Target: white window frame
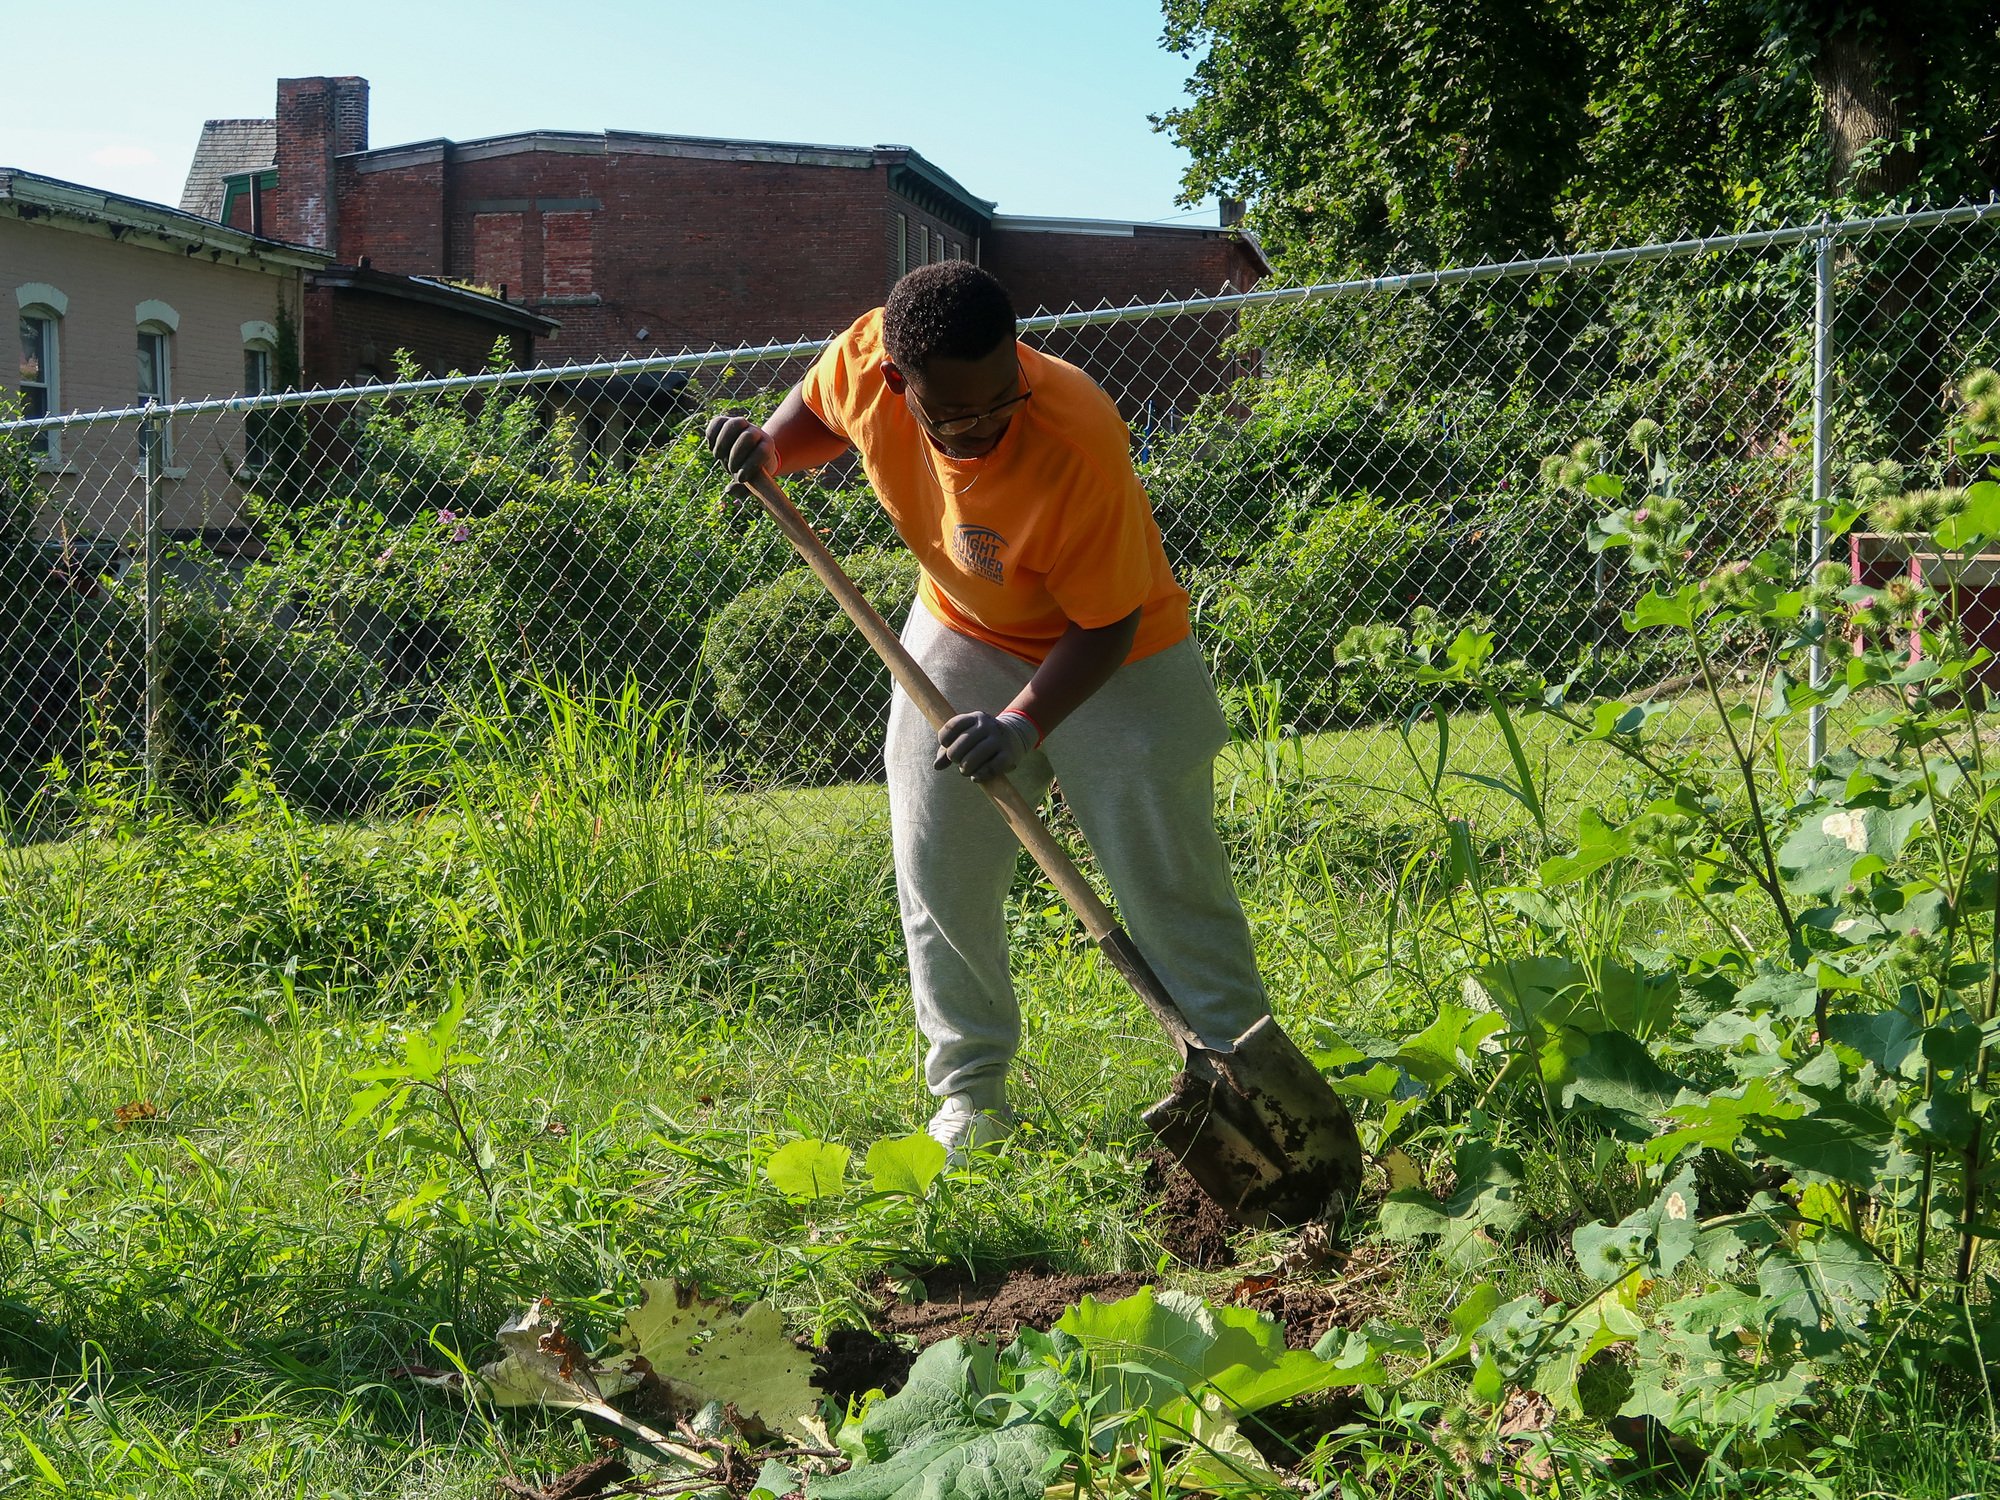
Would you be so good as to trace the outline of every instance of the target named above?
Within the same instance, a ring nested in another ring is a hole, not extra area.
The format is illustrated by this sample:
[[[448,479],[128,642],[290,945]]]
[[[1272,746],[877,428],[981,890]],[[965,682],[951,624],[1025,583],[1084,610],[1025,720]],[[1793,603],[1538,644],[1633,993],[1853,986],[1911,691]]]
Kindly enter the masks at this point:
[[[57,415],[62,411],[61,392],[62,332],[68,306],[68,297],[57,288],[45,283],[26,283],[14,288],[20,322],[35,321],[43,325],[40,378],[33,383],[44,393],[45,415]],[[58,469],[62,464],[60,429],[50,428],[38,433],[32,443],[39,466],[45,469]],[[21,380],[15,390],[26,390],[28,383]]]
[[[138,405],[145,405],[149,399],[160,405],[170,405],[173,399],[174,343],[181,317],[169,304],[155,300],[138,303],[135,309],[136,332],[135,351],[139,340],[154,339],[156,391],[148,391],[136,388]],[[171,419],[160,423],[159,475],[168,478],[182,477],[187,471],[174,466],[174,438]],[[143,471],[144,455],[142,442],[141,467]]]
[[[909,266],[910,237],[908,215],[900,211],[895,214],[896,224],[896,272],[898,279],[907,274]]]
[[[243,323],[240,328],[245,360],[244,395],[270,394],[274,390],[275,358],[277,335],[275,327],[268,322],[257,321]],[[258,436],[269,426],[270,411],[254,411],[245,414],[244,443],[244,470],[251,473],[260,472],[269,460],[268,442]],[[253,390],[250,376],[253,358],[261,365],[261,387]]]

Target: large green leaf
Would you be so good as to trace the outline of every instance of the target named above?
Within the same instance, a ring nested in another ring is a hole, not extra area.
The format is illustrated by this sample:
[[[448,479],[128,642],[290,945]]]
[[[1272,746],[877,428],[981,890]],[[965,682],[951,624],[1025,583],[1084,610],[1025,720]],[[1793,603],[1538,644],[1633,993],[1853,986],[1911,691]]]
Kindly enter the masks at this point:
[[[1459,1265],[1476,1264],[1492,1254],[1491,1232],[1507,1232],[1518,1226],[1526,1212],[1518,1200],[1524,1184],[1524,1170],[1517,1152],[1472,1139],[1462,1144],[1455,1157],[1456,1188],[1451,1198],[1442,1203],[1422,1189],[1405,1189],[1389,1194],[1380,1213],[1380,1230],[1387,1239],[1408,1241],[1438,1235],[1442,1254]]]
[[[1437,1018],[1421,1032],[1403,1041],[1393,1060],[1408,1073],[1434,1088],[1466,1074],[1468,1064],[1485,1040],[1505,1024],[1503,1018],[1491,1011],[1479,1010],[1448,1000],[1441,1002]]]
[[[1051,1479],[1073,1451],[1062,1431],[1039,1422],[1021,1421],[1009,1426],[989,1429],[967,1428],[915,1447],[902,1449],[880,1462],[857,1466],[841,1474],[809,1477],[806,1488],[807,1500],[1040,1500]]]
[[[942,1145],[926,1133],[919,1132],[902,1137],[879,1140],[870,1147],[864,1162],[876,1192],[922,1196],[946,1166],[948,1153]]]
[[[993,1399],[1001,1388],[993,1350],[954,1338],[939,1341],[917,1357],[901,1392],[870,1404],[860,1421],[841,1432],[843,1447],[861,1456],[846,1473],[808,1478],[809,1500],[1038,1500],[1057,1469],[1075,1449],[1075,1440],[1056,1423],[1028,1415],[1015,1403]]]
[[[1638,1039],[1619,1031],[1606,1031],[1590,1036],[1586,1048],[1568,1062],[1569,1078],[1562,1091],[1562,1104],[1573,1108],[1579,1098],[1645,1123],[1664,1115],[1688,1085],[1688,1081],[1662,1067]]]
[[[1213,1306],[1189,1294],[1145,1289],[1112,1304],[1086,1297],[1055,1323],[1056,1332],[1069,1335],[1091,1356],[1099,1372],[1099,1386],[1113,1397],[1114,1409],[1153,1409],[1174,1425],[1193,1424],[1197,1415],[1188,1402],[1220,1398],[1221,1410],[1244,1414],[1312,1392],[1368,1382],[1371,1373],[1365,1363],[1343,1368],[1312,1352],[1287,1349],[1281,1324],[1264,1313],[1240,1306]]]
[[[1854,1340],[1862,1336],[1873,1309],[1887,1292],[1888,1270],[1860,1239],[1840,1229],[1826,1229],[1792,1247],[1778,1246],[1767,1251],[1759,1265],[1758,1286],[1766,1302],[1765,1318],[1772,1330],[1788,1329],[1806,1336],[1809,1343],[1822,1332]]]
[[[1787,885],[1803,894],[1828,897],[1837,896],[1846,886],[1856,862],[1868,856],[1891,862],[1899,856],[1912,830],[1926,815],[1927,803],[1922,802],[1895,809],[1870,806],[1817,808],[1785,841],[1778,851],[1779,870]]]
[[[1476,981],[1513,1025],[1525,1026],[1538,1043],[1545,1036],[1570,1027],[1588,1034],[1615,1029],[1645,1038],[1671,1023],[1678,1007],[1679,981],[1674,973],[1638,971],[1607,960],[1593,974],[1577,961],[1557,955],[1512,960],[1479,968]]]
[[[1833,1181],[1861,1187],[1874,1187],[1887,1172],[1895,1142],[1894,1122],[1887,1114],[1843,1101],[1827,1103],[1814,1112],[1795,1119],[1770,1120],[1745,1132],[1760,1153],[1791,1170],[1801,1181]]]
[[[792,1141],[779,1148],[764,1160],[763,1169],[775,1186],[787,1197],[796,1201],[811,1201],[837,1195],[843,1190],[851,1152],[845,1145],[807,1138]]]

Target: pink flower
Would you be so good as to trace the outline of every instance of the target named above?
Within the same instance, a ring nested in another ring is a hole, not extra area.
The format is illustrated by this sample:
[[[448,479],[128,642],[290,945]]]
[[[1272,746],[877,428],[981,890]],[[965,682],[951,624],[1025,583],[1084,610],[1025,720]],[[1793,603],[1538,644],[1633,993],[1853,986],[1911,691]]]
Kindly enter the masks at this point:
[[[457,514],[450,510],[441,508],[435,513],[439,524],[450,524],[458,519]]]
[[[375,561],[378,566],[386,566],[392,561],[393,553],[393,545],[386,548],[376,556]]]
[[[1860,611],[1873,610],[1877,604],[1877,597],[1871,594],[1856,602],[1856,609]]]
[[[1632,519],[1635,524],[1644,524],[1650,519],[1650,509],[1642,507],[1634,512]]]
[[[461,522],[454,529],[450,539],[455,542],[463,542],[470,539],[471,533],[469,526]]]

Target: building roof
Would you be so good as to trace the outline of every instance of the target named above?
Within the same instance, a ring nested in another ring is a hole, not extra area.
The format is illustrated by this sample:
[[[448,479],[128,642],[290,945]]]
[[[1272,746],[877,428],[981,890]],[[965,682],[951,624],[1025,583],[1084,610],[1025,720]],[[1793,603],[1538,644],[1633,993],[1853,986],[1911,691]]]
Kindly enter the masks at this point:
[[[608,129],[596,132],[534,130],[458,141],[439,139],[371,149],[343,157],[365,173],[451,157],[455,160],[478,160],[527,153],[590,155],[654,155],[730,161],[756,161],[852,168],[888,167],[909,173],[962,208],[972,218],[982,221],[991,216],[997,203],[977,197],[915,150],[898,144],[863,147],[681,135]]]
[[[308,275],[309,287],[359,291],[481,316],[498,325],[545,338],[559,330],[560,323],[506,300],[434,278],[385,272],[366,266],[333,265]]]
[[[1239,225],[1211,226],[1088,218],[1012,215],[994,215],[990,221],[991,229],[1002,231],[1125,238],[1143,237],[1224,239],[1240,245],[1252,258],[1261,277],[1271,274],[1271,268],[1256,237]]]
[[[329,265],[333,258],[324,252],[263,237],[167,206],[10,168],[0,167],[0,212],[22,220],[51,219],[65,227],[103,234],[120,241],[191,253],[206,251],[214,261],[229,255],[236,263],[264,267],[282,266],[312,269]]]
[[[211,219],[222,218],[226,177],[270,166],[275,159],[276,127],[275,119],[212,119],[205,122],[184,186],[179,206],[181,211]]]

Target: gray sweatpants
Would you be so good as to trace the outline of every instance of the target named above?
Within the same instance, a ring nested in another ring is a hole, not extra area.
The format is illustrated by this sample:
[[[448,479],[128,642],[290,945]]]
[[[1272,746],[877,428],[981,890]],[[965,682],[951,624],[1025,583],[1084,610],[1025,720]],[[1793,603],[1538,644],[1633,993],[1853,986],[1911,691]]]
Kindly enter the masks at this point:
[[[1191,639],[1121,669],[1015,769],[1011,778],[1033,804],[1055,778],[1105,874],[1126,928],[1204,1042],[1224,1046],[1268,1011],[1248,928],[1214,822],[1212,764],[1228,735],[1211,680]],[[926,1079],[933,1094],[967,1093],[979,1107],[997,1107],[1020,1036],[1020,1015],[1009,977],[1004,908],[1020,846],[983,789],[953,768],[935,770],[936,735],[900,688],[891,699],[886,756],[898,890],[919,1027],[928,1044]],[[1032,665],[944,627],[920,604],[913,607],[901,639],[958,711],[999,711],[1032,676]]]

